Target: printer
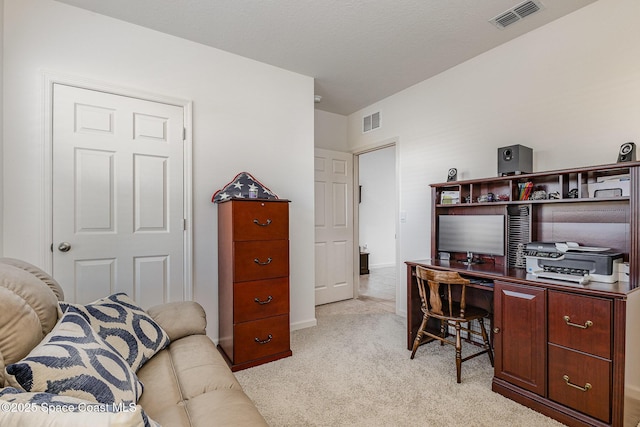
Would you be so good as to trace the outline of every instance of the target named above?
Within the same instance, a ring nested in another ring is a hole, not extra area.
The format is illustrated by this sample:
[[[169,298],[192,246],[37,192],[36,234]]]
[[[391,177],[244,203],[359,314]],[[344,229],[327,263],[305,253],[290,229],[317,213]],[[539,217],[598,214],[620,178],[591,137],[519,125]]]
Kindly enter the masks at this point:
[[[590,247],[582,246],[572,242],[529,242],[524,249],[526,261],[526,273],[537,277],[575,282],[582,284],[587,283],[591,280],[600,282],[613,283],[618,280],[618,269],[623,260],[623,254],[611,251],[610,248]]]

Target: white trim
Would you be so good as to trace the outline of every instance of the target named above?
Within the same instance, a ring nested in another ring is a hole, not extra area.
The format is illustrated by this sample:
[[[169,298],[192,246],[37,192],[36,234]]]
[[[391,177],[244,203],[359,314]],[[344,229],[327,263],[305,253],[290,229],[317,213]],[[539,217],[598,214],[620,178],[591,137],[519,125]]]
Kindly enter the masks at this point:
[[[400,174],[399,137],[394,137],[369,145],[355,149],[351,151],[354,156],[354,194],[353,200],[354,210],[354,260],[359,259],[359,208],[358,193],[355,189],[359,188],[359,156],[366,153],[390,147],[394,147],[395,162],[395,222],[396,238],[395,242],[396,274],[396,314],[406,317],[406,298],[401,298],[400,291],[401,287],[406,286],[406,279],[403,273],[404,269],[404,265],[401,258],[400,215]],[[357,298],[358,292],[359,268],[354,268],[354,298]]]
[[[376,264],[374,265],[370,264],[369,267],[370,270],[381,269],[385,268],[394,267],[398,264],[394,263],[382,263],[380,264]]]
[[[53,84],[60,84],[155,102],[182,107],[184,112],[184,126],[186,130],[184,145],[184,175],[183,179],[184,191],[184,215],[187,225],[184,235],[184,291],[183,298],[188,301],[193,299],[193,219],[192,196],[193,187],[192,168],[192,140],[193,130],[192,101],[147,92],[127,87],[115,85],[78,76],[60,74],[55,72],[42,71],[42,92],[43,148],[41,187],[43,198],[43,207],[40,221],[41,227],[39,235],[41,251],[41,266],[48,273],[52,273],[53,255],[51,249],[53,233],[52,219],[53,215],[52,195],[53,189],[52,171],[53,113]]]
[[[303,329],[317,326],[317,319],[311,319],[309,320],[296,322],[290,324],[290,331],[300,330]]]

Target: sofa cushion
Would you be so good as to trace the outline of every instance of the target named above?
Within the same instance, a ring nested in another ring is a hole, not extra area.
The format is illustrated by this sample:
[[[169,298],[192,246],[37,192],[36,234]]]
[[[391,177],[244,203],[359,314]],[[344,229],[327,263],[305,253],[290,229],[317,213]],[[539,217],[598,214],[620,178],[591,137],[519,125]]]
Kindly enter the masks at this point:
[[[22,260],[10,258],[0,258],[0,263],[8,264],[21,269],[33,275],[49,287],[60,301],[64,300],[64,293],[62,288],[57,281],[41,269],[33,265]]]
[[[67,311],[56,326],[37,347],[32,350],[27,357],[20,361],[6,366],[7,379],[10,385],[31,392],[44,392],[74,397],[105,404],[129,404],[137,401],[142,392],[142,385],[127,363],[95,333],[87,321],[79,314]]]
[[[247,395],[243,391],[240,385],[211,340],[205,335],[191,335],[172,342],[170,346],[160,352],[138,371],[138,376],[145,385],[145,390],[139,402],[149,416],[161,424],[167,426],[180,425],[213,427],[218,426],[267,426],[266,422]]]
[[[172,302],[163,304],[149,308],[147,312],[160,326],[168,335],[171,341],[173,341],[189,335],[202,335],[206,334],[206,315],[202,306],[194,301],[181,301],[179,302]]]
[[[169,338],[165,331],[141,308],[130,298],[124,293],[117,293],[86,305],[59,303],[63,311],[72,311],[80,314],[86,318],[99,335],[121,355],[135,372],[154,355],[169,344]]]
[[[34,275],[23,269],[0,261],[0,352],[5,364],[13,363],[25,357],[54,327],[58,319],[59,310],[57,298],[53,291]]]
[[[31,393],[8,387],[0,391],[0,402],[3,406],[0,412],[0,425],[15,426],[36,426],[51,427],[55,426],[74,427],[160,427],[158,423],[148,417],[141,406],[132,404],[119,406],[111,405],[102,405],[76,398],[46,393]]]

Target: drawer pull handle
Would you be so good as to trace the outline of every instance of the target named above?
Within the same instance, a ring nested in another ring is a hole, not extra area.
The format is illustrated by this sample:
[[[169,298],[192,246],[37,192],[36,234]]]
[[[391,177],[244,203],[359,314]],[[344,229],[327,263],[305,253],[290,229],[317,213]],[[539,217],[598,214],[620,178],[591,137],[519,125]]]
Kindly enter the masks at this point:
[[[255,224],[262,227],[265,227],[271,224],[272,220],[271,219],[267,219],[266,223],[260,223],[258,219],[254,219],[253,222]]]
[[[592,326],[593,326],[593,322],[591,320],[587,320],[584,325],[582,325],[570,322],[570,317],[565,315],[563,318],[567,325],[575,327],[582,329],[586,329]]]
[[[592,388],[592,386],[590,383],[586,383],[584,387],[571,383],[568,375],[564,375],[563,378],[566,384],[571,387],[575,388],[581,391],[586,392]]]
[[[258,297],[254,298],[254,301],[259,304],[262,305],[263,305],[267,304],[271,302],[273,298],[270,294],[267,299],[263,301],[261,301]]]
[[[254,262],[259,265],[267,265],[271,263],[272,262],[272,258],[271,257],[267,258],[267,261],[263,262],[262,262],[257,258],[254,259]]]
[[[261,340],[257,337],[254,338],[254,341],[257,343],[262,345],[265,344],[269,343],[272,339],[273,337],[270,333],[267,338],[268,339],[262,340]]]

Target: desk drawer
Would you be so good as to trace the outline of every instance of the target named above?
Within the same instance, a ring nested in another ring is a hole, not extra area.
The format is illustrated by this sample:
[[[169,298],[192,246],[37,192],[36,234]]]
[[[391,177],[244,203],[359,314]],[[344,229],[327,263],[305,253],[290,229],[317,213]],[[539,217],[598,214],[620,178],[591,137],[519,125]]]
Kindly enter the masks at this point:
[[[281,277],[285,277],[289,275],[289,240],[275,240],[271,241],[256,241],[234,242],[234,282],[244,281],[248,281]]]
[[[557,402],[609,423],[610,417],[611,362],[607,360],[554,345],[549,343],[549,351],[548,386],[549,398]]]
[[[234,323],[244,322],[289,313],[289,281],[287,277],[257,281],[234,283],[234,304]]]
[[[259,240],[287,239],[289,230],[288,211],[288,202],[243,201],[242,203],[238,203],[233,206],[233,241]]]
[[[290,333],[289,316],[287,314],[249,322],[240,323],[235,325],[235,348],[234,363],[239,364],[289,350],[290,342],[289,337]]]
[[[612,322],[612,301],[605,299],[554,291],[549,291],[548,300],[548,335],[549,342],[609,359],[611,358]]]

